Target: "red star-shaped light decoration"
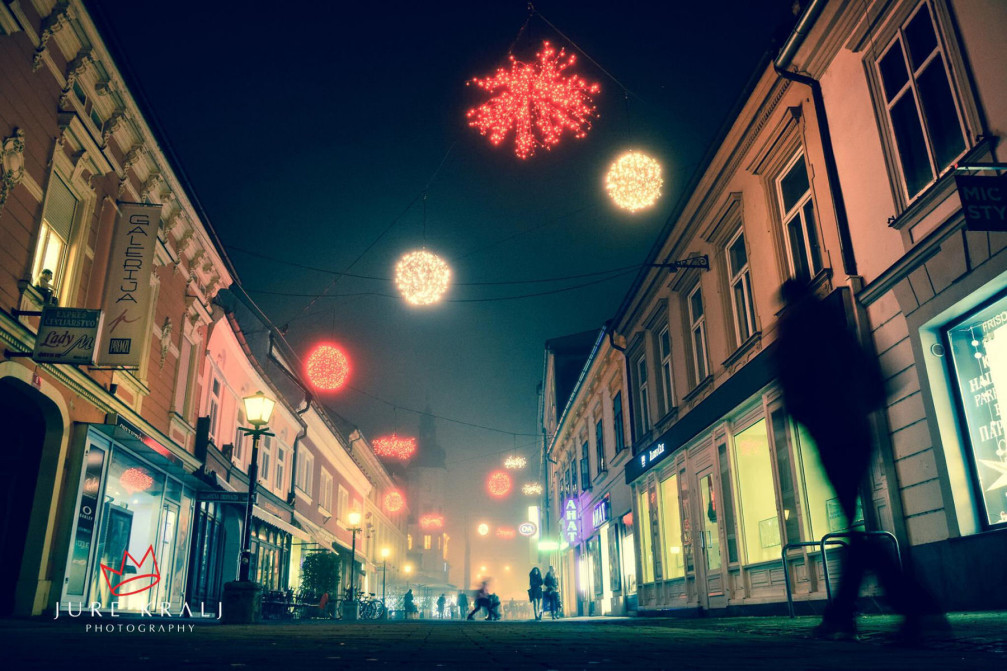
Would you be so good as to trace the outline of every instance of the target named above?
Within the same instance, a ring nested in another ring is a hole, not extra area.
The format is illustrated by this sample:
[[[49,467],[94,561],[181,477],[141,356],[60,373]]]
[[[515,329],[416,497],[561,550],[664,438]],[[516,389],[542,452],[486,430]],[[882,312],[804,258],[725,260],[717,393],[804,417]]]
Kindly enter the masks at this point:
[[[474,84],[492,96],[487,101],[467,112],[470,127],[476,128],[495,146],[499,146],[513,131],[515,155],[526,160],[539,148],[549,150],[558,143],[565,132],[569,132],[576,138],[584,138],[591,127],[592,119],[598,116],[592,97],[601,91],[598,83],[590,83],[578,76],[564,72],[576,62],[575,54],[567,55],[563,47],[558,51],[546,40],[532,63],[525,63],[510,55],[510,68],[499,68],[493,76],[473,79],[467,84]]]

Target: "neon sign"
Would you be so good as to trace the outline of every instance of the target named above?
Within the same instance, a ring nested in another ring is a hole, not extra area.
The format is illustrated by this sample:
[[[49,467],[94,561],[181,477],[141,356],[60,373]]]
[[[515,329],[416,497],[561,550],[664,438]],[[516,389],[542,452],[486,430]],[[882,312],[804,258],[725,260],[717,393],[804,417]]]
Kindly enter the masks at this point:
[[[579,523],[576,502],[573,498],[567,500],[565,505],[563,527],[563,536],[571,546],[576,543],[579,536]]]

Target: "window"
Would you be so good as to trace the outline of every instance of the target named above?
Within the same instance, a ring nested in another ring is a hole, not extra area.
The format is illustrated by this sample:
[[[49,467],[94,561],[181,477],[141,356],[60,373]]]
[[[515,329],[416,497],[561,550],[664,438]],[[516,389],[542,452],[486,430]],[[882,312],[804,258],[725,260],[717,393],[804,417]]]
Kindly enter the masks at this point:
[[[613,426],[615,441],[615,453],[618,454],[625,448],[623,414],[621,391],[618,391],[613,400]]]
[[[51,286],[56,292],[61,288],[66,275],[69,244],[75,219],[78,213],[80,202],[67,184],[57,173],[53,171],[46,196],[38,243],[35,253],[32,270],[32,280],[38,283],[43,271],[47,270],[52,273]]]
[[[639,412],[638,415],[638,427],[641,434],[645,433],[649,430],[651,425],[649,414],[648,374],[646,360],[646,356],[641,356],[637,361],[636,367],[637,373],[637,396]]]
[[[297,459],[297,487],[303,492],[310,497],[312,493],[313,465],[314,458],[312,453],[306,450],[302,450]]]
[[[654,582],[654,565],[653,560],[649,502],[647,490],[640,490],[638,494],[638,513],[640,536],[640,557],[642,573],[642,583]]]
[[[912,198],[931,182],[965,150],[965,135],[950,83],[946,57],[942,51],[928,3],[922,3],[917,11],[899,31],[892,43],[876,64],[908,197]]]
[[[603,422],[600,418],[596,423],[595,440],[597,463],[597,475],[607,470],[606,466],[604,438]]]
[[[591,488],[591,482],[589,464],[589,444],[587,440],[585,440],[582,445],[580,465],[581,473],[581,486],[582,490],[587,490]]]
[[[730,464],[726,442],[718,446],[722,499],[721,503],[722,519],[725,529],[728,558],[729,563],[738,563],[737,538],[734,505],[733,491],[731,483]]]
[[[747,252],[743,233],[740,229],[735,237],[729,242],[726,252],[736,338],[739,346],[755,333],[755,314]]]
[[[658,337],[658,344],[660,359],[660,373],[663,397],[662,398],[664,415],[666,414],[674,407],[673,386],[671,364],[671,342],[669,329],[666,325],[661,331]]]
[[[209,398],[208,408],[209,426],[209,439],[216,444],[217,427],[220,405],[221,384],[218,378],[211,374],[211,392]]]
[[[178,365],[174,395],[174,411],[184,418],[187,416],[189,391],[193,348],[192,342],[183,334],[180,340],[180,351],[178,359]],[[234,447],[238,448],[238,440]]]
[[[259,462],[260,469],[258,475],[259,480],[268,485],[270,483],[272,448],[272,436],[264,436],[262,440],[262,447]]]
[[[697,385],[709,375],[709,369],[704,308],[701,288],[698,284],[688,296],[688,305],[694,364]]]
[[[746,558],[748,563],[779,560],[781,545],[780,531],[773,480],[772,466],[765,418],[760,420],[737,434],[734,439],[734,455],[737,468],[742,530]]]
[[[777,181],[778,193],[781,206],[784,236],[789,258],[791,277],[808,281],[822,269],[822,258],[815,220],[814,207],[804,154],[799,153],[785,169],[783,176]]]
[[[572,462],[569,467],[570,479],[569,493],[572,495],[577,492],[578,487],[578,483],[576,462],[576,458],[572,456],[571,460]]]
[[[339,485],[338,490],[337,511],[336,509],[337,519],[339,520],[346,526],[348,526],[348,513],[350,512],[348,495],[348,491],[341,485]]]
[[[275,480],[275,485],[276,489],[282,492],[286,489],[285,475],[286,457],[287,451],[284,445],[278,441],[276,451]]]
[[[237,414],[237,419],[232,457],[234,462],[238,464],[243,464],[243,439],[245,435],[241,428],[245,422],[244,417],[243,410],[239,408]]]
[[[320,478],[320,498],[319,505],[327,512],[333,512],[332,502],[333,486],[333,480],[331,475],[327,470],[322,468]]]
[[[412,550],[413,548],[413,538],[411,534],[407,534],[407,550]]]
[[[432,542],[431,535],[425,534],[423,537],[423,546],[425,550],[430,550],[432,546]]]
[[[663,537],[666,553],[666,578],[671,579],[685,577],[685,566],[681,528],[680,504],[679,499],[677,474],[673,474],[661,482],[663,510]]]
[[[771,413],[774,448],[777,466],[781,504],[784,518],[783,523],[785,535],[783,542],[801,541],[800,522],[797,511],[797,503],[789,439],[789,421],[782,409],[777,409]]]

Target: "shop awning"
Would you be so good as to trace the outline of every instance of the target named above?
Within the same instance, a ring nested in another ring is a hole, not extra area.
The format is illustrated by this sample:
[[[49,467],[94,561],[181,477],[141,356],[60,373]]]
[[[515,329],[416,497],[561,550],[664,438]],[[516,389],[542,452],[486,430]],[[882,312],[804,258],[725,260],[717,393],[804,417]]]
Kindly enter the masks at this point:
[[[335,546],[345,547],[348,551],[349,548],[334,535],[294,510],[294,517],[297,522],[304,527],[315,542],[327,549],[334,549]]]
[[[253,516],[258,519],[288,533],[293,536],[303,540],[310,540],[309,535],[302,529],[298,528],[257,506],[253,506]]]

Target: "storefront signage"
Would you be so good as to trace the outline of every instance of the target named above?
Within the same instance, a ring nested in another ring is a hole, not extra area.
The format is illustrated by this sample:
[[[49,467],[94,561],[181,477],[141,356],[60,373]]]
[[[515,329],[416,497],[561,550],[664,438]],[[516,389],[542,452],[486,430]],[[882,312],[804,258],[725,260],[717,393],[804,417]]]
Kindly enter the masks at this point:
[[[46,305],[43,309],[32,358],[39,363],[77,364],[90,365],[94,359],[95,345],[101,321],[101,310],[54,307]]]
[[[151,328],[153,290],[151,284],[154,256],[160,219],[161,205],[150,205],[139,203],[119,203],[120,215],[115,228],[108,265],[108,273],[102,306],[105,317],[101,330],[97,360],[98,365],[122,366],[133,368],[140,367]]]
[[[666,448],[666,443],[662,441],[645,450],[640,452],[632,461],[627,462],[626,470],[627,476],[627,482],[631,482],[669,455],[672,452]]]
[[[537,532],[538,528],[535,523],[530,521],[522,522],[518,527],[518,532],[522,535],[528,537],[533,536]]]
[[[967,229],[977,231],[1007,231],[1007,173],[996,176],[968,176],[960,175],[955,178],[965,217]]]
[[[594,528],[596,529],[601,526],[611,518],[611,505],[609,496],[607,495],[592,508],[592,523]]]
[[[567,500],[564,509],[563,534],[564,539],[571,545],[575,544],[579,537],[579,524],[576,500],[572,498]]]
[[[225,492],[207,491],[198,493],[198,501],[207,502],[226,503],[247,504],[248,496],[248,492]]]

